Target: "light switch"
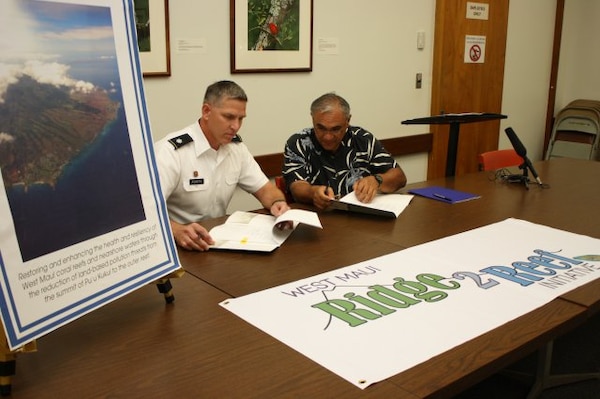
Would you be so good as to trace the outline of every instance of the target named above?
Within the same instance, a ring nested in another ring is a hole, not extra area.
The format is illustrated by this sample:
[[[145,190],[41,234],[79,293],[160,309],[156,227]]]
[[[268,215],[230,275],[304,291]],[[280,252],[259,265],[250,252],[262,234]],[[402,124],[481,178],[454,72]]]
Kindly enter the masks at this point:
[[[423,31],[418,31],[417,34],[417,49],[424,49],[425,45],[425,32]]]

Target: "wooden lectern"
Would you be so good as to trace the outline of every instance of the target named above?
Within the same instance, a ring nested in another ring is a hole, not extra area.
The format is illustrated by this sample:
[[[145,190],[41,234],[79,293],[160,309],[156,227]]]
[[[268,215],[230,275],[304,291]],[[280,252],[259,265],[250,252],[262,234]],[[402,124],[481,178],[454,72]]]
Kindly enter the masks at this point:
[[[458,141],[460,125],[464,123],[469,123],[500,119],[506,119],[507,115],[492,113],[462,113],[454,114],[453,113],[413,119],[402,121],[402,124],[449,124],[449,139],[447,151],[446,168],[445,177],[455,176],[457,149],[458,151]]]

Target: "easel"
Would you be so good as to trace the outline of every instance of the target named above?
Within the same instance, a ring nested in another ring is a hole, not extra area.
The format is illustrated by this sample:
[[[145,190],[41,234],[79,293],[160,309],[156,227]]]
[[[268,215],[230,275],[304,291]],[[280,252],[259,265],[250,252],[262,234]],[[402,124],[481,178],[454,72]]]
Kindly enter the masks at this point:
[[[164,295],[165,301],[168,304],[172,303],[175,299],[175,298],[172,292],[172,285],[170,281],[171,278],[180,278],[185,274],[185,270],[182,268],[180,268],[175,271],[156,281],[155,283],[158,289],[158,291]]]
[[[35,340],[27,343],[18,349],[10,350],[5,333],[3,332],[0,336],[0,397],[9,396],[11,393],[11,378],[16,372],[16,360],[17,354],[37,351],[37,341]],[[162,278],[155,281],[158,290],[164,297],[167,304],[173,303],[175,299],[170,278],[179,278],[183,276],[185,271],[182,267]]]
[[[18,353],[36,352],[37,348],[37,342],[34,340],[15,350],[10,350],[5,333],[1,333],[0,336],[1,343],[0,354],[0,396],[7,396],[11,394],[11,380],[13,374],[14,376],[16,369],[16,357]]]

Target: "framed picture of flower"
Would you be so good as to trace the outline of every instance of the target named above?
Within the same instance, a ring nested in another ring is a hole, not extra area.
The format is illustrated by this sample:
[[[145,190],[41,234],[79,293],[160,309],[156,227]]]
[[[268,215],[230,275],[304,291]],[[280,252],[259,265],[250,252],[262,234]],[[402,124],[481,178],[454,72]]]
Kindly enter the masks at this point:
[[[231,73],[286,72],[312,72],[312,52],[313,0],[230,0],[230,57]]]

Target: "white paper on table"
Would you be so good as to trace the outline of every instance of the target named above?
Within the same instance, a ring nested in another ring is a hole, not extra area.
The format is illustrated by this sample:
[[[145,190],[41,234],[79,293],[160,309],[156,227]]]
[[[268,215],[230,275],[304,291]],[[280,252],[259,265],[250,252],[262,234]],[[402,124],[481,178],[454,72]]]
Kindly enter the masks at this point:
[[[276,218],[271,215],[267,215],[250,212],[238,211],[234,212],[227,220],[224,224],[217,226],[210,230],[210,234],[216,243],[211,248],[226,249],[232,249],[254,251],[268,252],[272,251],[281,245],[291,234],[298,224],[302,223],[318,228],[322,228],[320,220],[316,212],[297,209],[291,209]],[[292,222],[291,228],[280,229],[278,225],[285,222]]]

